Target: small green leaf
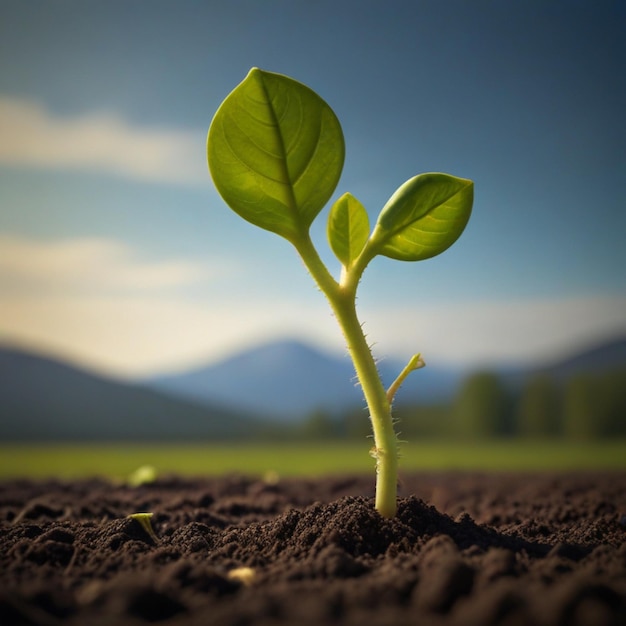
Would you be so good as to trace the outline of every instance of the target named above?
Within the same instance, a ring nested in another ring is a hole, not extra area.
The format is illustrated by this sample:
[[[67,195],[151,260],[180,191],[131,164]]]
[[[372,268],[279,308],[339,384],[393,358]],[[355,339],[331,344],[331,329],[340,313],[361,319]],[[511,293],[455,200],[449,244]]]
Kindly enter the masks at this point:
[[[345,193],[332,206],[329,214],[327,230],[327,237],[332,250],[343,265],[348,268],[363,250],[369,235],[369,221],[367,213],[362,204],[353,196],[349,193]]]
[[[153,513],[149,512],[143,512],[139,513],[135,513],[127,516],[128,518],[137,521],[143,529],[154,542],[154,543],[158,543],[158,538],[154,532],[151,522],[151,518],[153,517]]]
[[[128,476],[127,482],[131,487],[136,487],[153,482],[158,478],[158,471],[154,466],[148,465],[142,465],[134,471]]]
[[[473,181],[441,173],[426,173],[411,178],[396,191],[383,208],[369,243],[372,254],[378,254],[399,260],[416,261],[433,257],[444,251],[456,241],[463,231],[470,217],[473,201]]]
[[[215,186],[227,204],[243,218],[260,227],[278,234],[293,242],[307,232],[312,222],[327,202],[336,188],[343,166],[345,150],[343,135],[338,119],[327,103],[308,87],[288,77],[254,68],[224,101],[215,114],[208,133],[207,148],[208,164]]]

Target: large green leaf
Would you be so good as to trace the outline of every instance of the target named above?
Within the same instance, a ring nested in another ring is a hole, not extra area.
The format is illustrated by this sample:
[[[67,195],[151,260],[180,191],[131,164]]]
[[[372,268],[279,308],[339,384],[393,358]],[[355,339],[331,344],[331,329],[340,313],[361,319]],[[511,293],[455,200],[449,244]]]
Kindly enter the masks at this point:
[[[456,241],[463,231],[470,217],[473,201],[473,181],[439,173],[426,173],[411,178],[396,191],[383,208],[381,212],[369,243],[371,254],[378,254],[399,260],[412,261],[427,259],[443,252]]]
[[[337,185],[343,165],[345,152],[343,135],[338,119],[327,103],[308,87],[288,77],[254,68],[225,100],[216,112],[208,133],[207,150],[209,168],[216,187],[227,204],[243,218],[260,227],[276,233],[292,241],[307,232],[312,222],[330,198]]]
[[[362,251],[367,241],[369,234],[369,221],[367,213],[362,204],[353,196],[349,193],[345,193],[332,206],[329,214],[327,230],[327,237],[332,250],[343,265],[348,268]]]

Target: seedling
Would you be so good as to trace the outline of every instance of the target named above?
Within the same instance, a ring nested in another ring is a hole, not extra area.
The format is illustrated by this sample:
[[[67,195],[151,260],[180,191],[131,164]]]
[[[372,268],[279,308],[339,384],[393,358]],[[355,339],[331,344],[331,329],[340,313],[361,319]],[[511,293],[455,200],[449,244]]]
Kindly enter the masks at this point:
[[[415,355],[389,390],[385,390],[356,312],[356,292],[363,270],[378,255],[402,261],[417,261],[430,258],[444,251],[458,239],[468,222],[473,202],[473,181],[439,173],[419,174],[401,185],[384,206],[371,233],[366,208],[348,192],[338,198],[330,209],[327,226],[327,237],[332,250],[342,265],[339,279],[335,279],[321,259],[310,237],[310,227],[335,190],[343,167],[345,148],[341,126],[331,107],[310,88],[288,77],[254,68],[227,97],[217,111],[210,126],[207,143],[208,166],[216,188],[230,208],[252,224],[282,236],[294,246],[315,281],[328,300],[341,328],[369,409],[374,439],[373,455],[377,461],[376,508],[386,518],[396,514],[398,443],[391,412],[392,399],[409,372],[424,365],[420,355]]]
[[[158,476],[158,471],[153,465],[142,465],[135,470],[128,476],[127,483],[132,487],[137,487],[154,482]]]
[[[248,586],[252,584],[256,576],[256,572],[253,568],[247,567],[240,567],[231,570],[227,573],[227,579],[237,581],[241,583],[245,586]]]
[[[153,513],[149,512],[141,512],[137,513],[131,514],[126,517],[137,522],[156,545],[158,542],[158,538],[154,532],[151,522],[151,518],[153,517]]]

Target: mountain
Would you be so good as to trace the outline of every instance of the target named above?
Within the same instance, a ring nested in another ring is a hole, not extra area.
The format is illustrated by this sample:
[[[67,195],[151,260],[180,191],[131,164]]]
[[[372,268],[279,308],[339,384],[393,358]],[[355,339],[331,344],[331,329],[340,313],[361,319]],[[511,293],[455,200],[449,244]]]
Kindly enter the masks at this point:
[[[559,360],[548,365],[542,370],[560,379],[575,375],[584,373],[593,374],[601,374],[611,370],[626,368],[626,337],[610,339],[598,344],[592,345],[572,353]]]
[[[257,436],[273,426],[260,418],[298,422],[317,409],[333,413],[365,407],[361,391],[356,385],[350,358],[330,355],[296,341],[284,340],[256,347],[209,366],[181,374],[156,378],[139,384],[131,384],[103,377],[43,356],[0,346],[0,441],[39,440],[212,440]],[[626,367],[626,338],[616,338],[578,351],[546,365],[524,368],[492,368],[516,389],[532,374],[547,373],[559,381],[582,372],[595,374]],[[460,369],[440,369],[429,366],[410,375],[397,397],[397,404],[418,403],[427,404],[451,401],[466,372]],[[378,363],[385,385],[389,385],[405,364],[390,359]]]
[[[206,403],[202,405],[170,397],[161,392],[101,377],[55,360],[11,348],[0,348],[0,441],[39,440],[150,440],[221,439],[239,437],[243,434],[253,436],[258,427],[256,423],[241,417],[234,412]]]
[[[147,381],[148,387],[201,403],[214,402],[239,410],[286,421],[301,420],[316,409],[335,413],[351,408],[364,406],[362,391],[357,387],[352,363],[348,356],[338,357],[320,351],[295,340],[281,340],[252,348],[211,365],[179,374],[159,377]],[[427,367],[411,375],[398,395],[398,401],[436,402],[447,399],[455,389],[461,375],[460,370],[443,370]],[[389,360],[379,362],[379,370],[386,385],[390,384],[406,364]]]
[[[574,350],[558,359],[549,362],[528,367],[519,367],[501,368],[499,372],[506,384],[513,390],[519,390],[527,379],[537,375],[547,376],[558,382],[563,382],[573,376],[584,374],[597,375],[616,370],[626,370],[626,337],[615,337]]]

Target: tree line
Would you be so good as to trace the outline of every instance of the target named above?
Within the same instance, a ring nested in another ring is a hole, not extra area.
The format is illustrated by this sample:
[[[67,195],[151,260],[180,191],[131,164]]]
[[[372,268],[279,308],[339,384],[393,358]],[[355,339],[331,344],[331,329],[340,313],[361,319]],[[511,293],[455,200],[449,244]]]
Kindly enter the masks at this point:
[[[529,377],[520,385],[514,385],[495,372],[484,371],[471,374],[465,379],[451,403],[437,405],[400,405],[393,407],[400,438],[414,441],[428,438],[485,439],[489,438],[520,437],[532,439],[555,438],[584,441],[626,436],[626,368],[599,374],[578,374],[561,381],[548,374],[536,374]],[[322,410],[314,411],[291,435],[307,439],[362,438],[370,434],[370,426],[365,409],[357,409],[336,417]]]

